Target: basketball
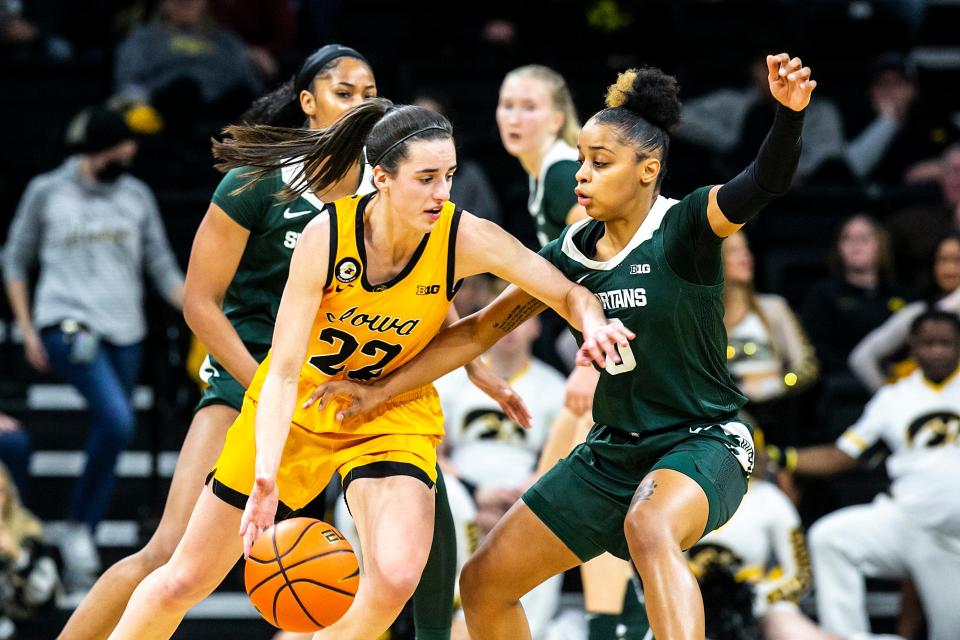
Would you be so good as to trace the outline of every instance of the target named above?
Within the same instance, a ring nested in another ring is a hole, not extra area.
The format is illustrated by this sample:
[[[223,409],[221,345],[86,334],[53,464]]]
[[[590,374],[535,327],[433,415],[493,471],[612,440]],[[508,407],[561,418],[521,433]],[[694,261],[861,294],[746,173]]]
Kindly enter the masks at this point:
[[[258,537],[246,562],[244,575],[246,591],[253,605],[268,622],[283,630],[297,632],[312,632],[333,624],[346,612],[352,603],[359,584],[359,570],[357,558],[350,544],[340,532],[330,524],[311,518],[299,517],[277,523]]]

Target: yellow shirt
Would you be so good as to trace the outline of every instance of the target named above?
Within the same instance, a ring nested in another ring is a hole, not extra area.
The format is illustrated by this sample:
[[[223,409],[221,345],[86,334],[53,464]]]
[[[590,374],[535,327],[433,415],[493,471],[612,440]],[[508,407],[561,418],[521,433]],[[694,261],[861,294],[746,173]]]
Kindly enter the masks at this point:
[[[461,212],[452,202],[447,202],[432,230],[425,235],[404,269],[387,283],[370,283],[366,277],[363,214],[374,194],[342,198],[328,205],[331,234],[330,262],[322,302],[312,326],[307,353],[301,369],[297,405],[292,422],[312,431],[364,433],[364,421],[353,420],[342,429],[333,418],[334,406],[320,412],[315,405],[305,410],[300,407],[318,384],[334,379],[347,379],[364,382],[389,374],[416,356],[439,331],[460,283],[453,282],[456,234]],[[246,394],[257,401],[271,359],[269,354],[258,369]],[[415,425],[408,425],[409,433],[417,432]]]

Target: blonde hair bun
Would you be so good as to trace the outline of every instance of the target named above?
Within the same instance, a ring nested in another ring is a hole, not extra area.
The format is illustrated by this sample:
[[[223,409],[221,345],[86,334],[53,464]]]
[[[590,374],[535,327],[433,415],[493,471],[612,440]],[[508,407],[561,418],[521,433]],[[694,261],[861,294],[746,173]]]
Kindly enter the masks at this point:
[[[665,131],[669,131],[679,122],[681,105],[679,98],[679,86],[675,78],[653,67],[642,67],[627,70],[619,74],[616,82],[608,87],[605,99],[606,106],[611,109],[624,108],[634,112],[650,123]]]

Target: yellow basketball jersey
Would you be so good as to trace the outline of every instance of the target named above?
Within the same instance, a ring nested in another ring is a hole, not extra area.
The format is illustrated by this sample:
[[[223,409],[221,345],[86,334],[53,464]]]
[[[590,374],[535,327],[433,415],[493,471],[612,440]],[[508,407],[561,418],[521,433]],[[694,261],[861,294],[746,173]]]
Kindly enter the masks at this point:
[[[301,369],[294,423],[316,432],[340,431],[331,410],[320,413],[315,406],[304,410],[299,407],[320,383],[336,378],[366,382],[385,376],[415,357],[439,331],[459,285],[453,281],[456,233],[461,211],[451,202],[447,202],[432,230],[426,234],[403,270],[388,282],[372,283],[367,279],[364,237],[364,211],[374,194],[342,198],[328,205],[332,240],[327,280],[321,304],[313,324],[306,356]],[[256,402],[270,363],[269,354],[258,369],[247,394]],[[361,424],[351,421],[350,432],[366,432]],[[419,431],[409,424],[411,434]]]

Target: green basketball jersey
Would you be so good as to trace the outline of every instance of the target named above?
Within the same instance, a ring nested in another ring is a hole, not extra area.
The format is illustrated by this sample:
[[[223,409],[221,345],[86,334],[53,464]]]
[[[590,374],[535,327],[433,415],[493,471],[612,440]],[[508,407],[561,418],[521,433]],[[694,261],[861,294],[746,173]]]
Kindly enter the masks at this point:
[[[681,201],[659,197],[630,243],[618,254],[604,263],[590,259],[604,231],[603,223],[588,218],[573,224],[540,252],[573,281],[585,286],[597,296],[609,318],[618,318],[636,334],[620,365],[609,365],[601,374],[594,400],[593,413],[595,422],[630,432],[650,432],[734,413],[746,402],[728,374],[725,358],[727,339],[723,321],[723,283],[719,276],[721,243],[711,231],[704,235],[708,187],[693,192]],[[678,275],[701,267],[704,253],[709,257],[715,253],[716,284],[698,284]],[[701,265],[690,264],[698,258],[688,249],[690,237],[703,238],[698,249]]]
[[[577,202],[574,190],[577,184],[575,176],[579,168],[577,161],[578,154],[576,150],[559,138],[547,152],[542,162],[539,178],[529,177],[528,210],[535,222],[538,240],[541,246],[556,238],[566,225],[566,218],[569,211]]]
[[[236,196],[230,193],[247,182],[244,168],[230,170],[224,177],[211,198],[226,214],[251,233],[233,279],[223,299],[222,309],[245,344],[268,345],[272,342],[273,330],[282,293],[287,279],[292,252],[303,229],[324,207],[324,203],[311,192],[307,192],[292,202],[282,205],[276,196],[285,184],[291,184],[298,167],[284,167]],[[361,188],[372,189],[369,177],[365,172]]]

